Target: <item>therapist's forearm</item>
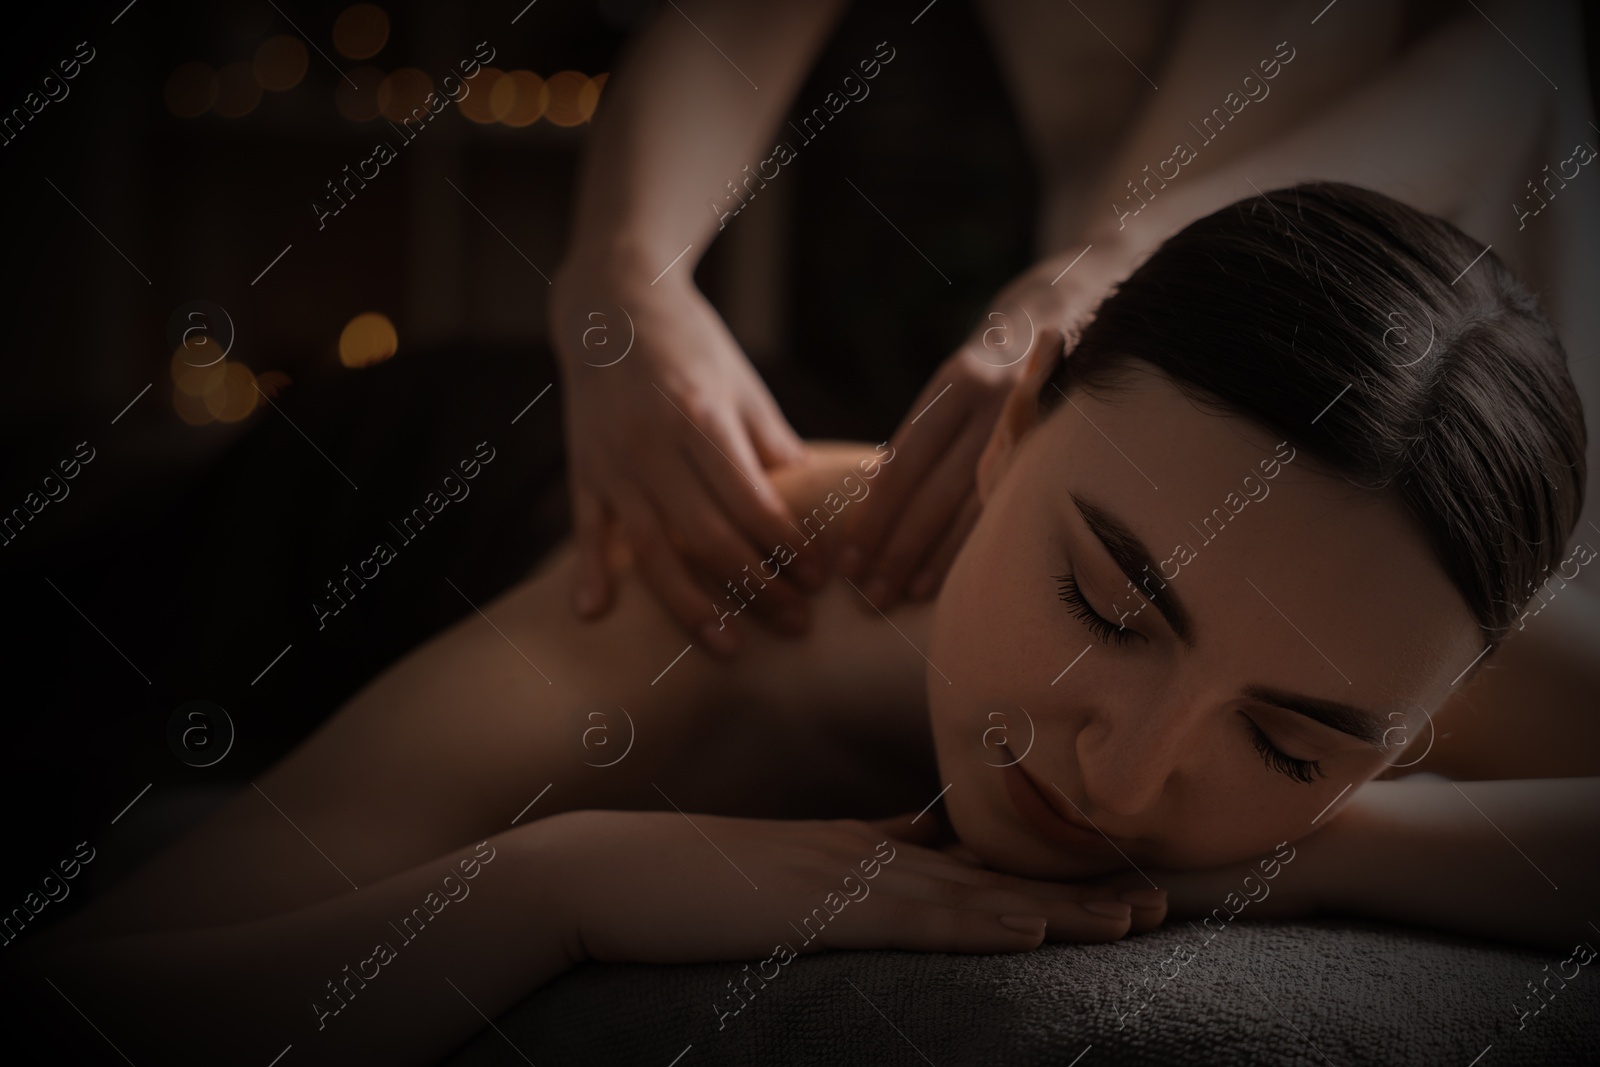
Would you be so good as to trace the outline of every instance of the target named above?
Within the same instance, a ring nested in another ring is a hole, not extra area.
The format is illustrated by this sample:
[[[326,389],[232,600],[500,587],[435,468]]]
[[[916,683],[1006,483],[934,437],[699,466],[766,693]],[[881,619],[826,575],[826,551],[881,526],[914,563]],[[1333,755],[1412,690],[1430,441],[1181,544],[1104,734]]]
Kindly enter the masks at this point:
[[[690,262],[696,261],[720,222],[708,204],[728,197],[727,181],[738,181],[770,153],[772,136],[844,6],[845,0],[794,0],[757,4],[727,0],[663,6],[656,20],[629,49],[609,86],[581,166],[577,211],[567,261],[623,260],[659,270],[692,243]]]
[[[1200,143],[1195,127],[1215,106],[1229,113],[1224,101],[1233,93],[1235,105],[1244,100],[1244,109],[1183,168],[1183,179],[1191,183],[1234,164],[1311,120],[1329,104],[1375,76],[1398,40],[1401,9],[1389,0],[1356,0],[1309,33],[1304,12],[1275,0],[1221,0],[1190,6],[1158,76],[1160,88],[1148,93],[1142,111],[1103,170],[1088,203],[1092,204],[1091,229],[1101,230],[1115,215],[1113,205],[1128,204],[1130,182],[1138,185],[1159,162],[1173,155],[1175,142]]]
[[[1312,180],[1340,181],[1375,189],[1426,212],[1457,220],[1479,196],[1473,185],[1494,184],[1494,174],[1526,153],[1549,105],[1549,86],[1533,74],[1509,70],[1503,40],[1485,18],[1469,13],[1438,28],[1361,87],[1322,110],[1307,123],[1206,173],[1181,173],[1135,215],[1119,222],[1109,205],[1087,238],[1124,249],[1130,257],[1141,257],[1192,220],[1260,191]],[[1224,130],[1216,145],[1198,145],[1198,156],[1211,151],[1232,133]],[[1292,67],[1279,74],[1281,83],[1297,73]],[[1273,98],[1249,106],[1272,107]]]

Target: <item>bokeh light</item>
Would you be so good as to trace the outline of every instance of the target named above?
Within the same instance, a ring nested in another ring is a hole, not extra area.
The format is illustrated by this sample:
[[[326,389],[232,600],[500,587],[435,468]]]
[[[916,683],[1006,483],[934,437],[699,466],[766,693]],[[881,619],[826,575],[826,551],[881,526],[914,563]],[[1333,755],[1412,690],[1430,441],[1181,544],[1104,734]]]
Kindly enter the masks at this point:
[[[608,78],[608,73],[601,73],[585,83],[578,93],[578,108],[584,122],[591,121],[600,99],[603,88]]]
[[[548,97],[544,117],[553,124],[562,127],[571,127],[583,123],[593,111],[593,104],[586,114],[580,98],[590,79],[580,72],[568,70],[553,74],[546,83]]]
[[[174,409],[182,421],[191,426],[202,426],[216,421],[207,408],[203,397],[190,395],[175,387],[172,393],[172,401]]]
[[[465,83],[468,88],[466,94],[460,97],[457,105],[464,116],[475,123],[489,124],[497,121],[503,117],[505,110],[496,111],[493,90],[504,77],[504,72],[497,68],[482,66],[476,76]],[[514,101],[514,92],[502,100],[507,109]]]
[[[218,422],[231,423],[242,421],[255,409],[259,400],[253,373],[244,364],[230,361],[224,361],[225,373],[219,386],[208,391],[203,398],[207,410]]]
[[[165,87],[165,101],[170,111],[176,116],[182,118],[193,118],[203,114],[210,109],[217,96],[218,88],[216,73],[209,64],[198,61],[191,61],[178,66],[170,74]]]
[[[549,98],[548,86],[540,76],[528,70],[515,70],[496,81],[490,93],[490,107],[505,125],[513,127],[524,127],[537,121],[546,109]]]
[[[385,315],[375,312],[365,312],[354,317],[344,326],[339,339],[339,357],[344,366],[356,368],[370,366],[388,359],[396,353],[398,341],[395,327]]]
[[[348,120],[361,122],[375,120],[380,115],[379,88],[384,80],[385,74],[381,69],[370,66],[361,66],[346,72],[345,78],[340,79],[336,86],[336,107],[342,117]]]
[[[258,375],[256,379],[256,384],[262,394],[268,398],[276,398],[286,388],[293,383],[289,375],[282,371],[270,370]]]
[[[241,118],[254,110],[261,98],[261,88],[256,79],[252,64],[247,62],[236,62],[227,65],[218,72],[217,80],[218,91],[211,107],[215,113],[226,118]]]
[[[200,426],[213,422],[236,423],[249,416],[261,402],[254,375],[244,364],[226,359],[204,366],[196,366],[190,360],[192,350],[180,345],[174,353],[169,368],[173,383],[172,397],[174,409],[182,420],[190,425]],[[287,384],[287,377],[279,372],[268,372],[277,375]]]
[[[294,88],[303,78],[307,70],[308,58],[306,47],[298,37],[287,35],[279,35],[270,38],[260,44],[255,53],[253,68],[256,80],[263,89],[274,91],[284,91]]]
[[[170,362],[170,374],[176,390],[189,397],[202,397],[209,391],[220,385],[224,376],[226,360],[220,360],[205,366],[197,366],[197,353],[181,344],[175,351]]]
[[[344,56],[358,60],[372,58],[386,45],[390,30],[388,15],[375,4],[358,3],[344,10],[335,21],[333,29],[333,38],[336,49]]]
[[[424,120],[429,114],[425,101],[433,86],[430,76],[419,68],[407,67],[392,72],[380,83],[377,93],[379,110],[384,117],[397,123],[411,117],[420,110],[421,114],[416,116],[419,122]]]

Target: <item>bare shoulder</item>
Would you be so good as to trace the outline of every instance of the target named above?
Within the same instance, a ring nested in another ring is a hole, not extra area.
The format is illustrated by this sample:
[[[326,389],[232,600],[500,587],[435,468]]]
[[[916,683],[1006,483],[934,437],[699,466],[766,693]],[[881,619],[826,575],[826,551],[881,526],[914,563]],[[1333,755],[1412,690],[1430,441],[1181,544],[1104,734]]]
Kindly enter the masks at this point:
[[[876,446],[860,442],[816,440],[806,441],[806,461],[770,471],[769,478],[796,518],[795,538],[783,546],[786,552],[818,551],[831,560],[848,510],[871,495],[875,478],[894,460],[895,450],[885,442]],[[610,546],[611,561],[627,581],[633,564],[619,536]],[[560,562],[559,554],[541,566],[545,569]]]

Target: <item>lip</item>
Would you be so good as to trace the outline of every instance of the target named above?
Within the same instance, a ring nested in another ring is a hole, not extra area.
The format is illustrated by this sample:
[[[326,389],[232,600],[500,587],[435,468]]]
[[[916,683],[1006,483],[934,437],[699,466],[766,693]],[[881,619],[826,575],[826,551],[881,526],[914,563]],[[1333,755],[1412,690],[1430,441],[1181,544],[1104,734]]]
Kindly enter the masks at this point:
[[[1093,827],[1067,817],[1055,807],[1034,780],[1017,763],[1006,767],[1002,771],[1008,796],[1017,813],[1036,833],[1050,840],[1079,849],[1090,849],[1108,853],[1116,851],[1109,838]]]

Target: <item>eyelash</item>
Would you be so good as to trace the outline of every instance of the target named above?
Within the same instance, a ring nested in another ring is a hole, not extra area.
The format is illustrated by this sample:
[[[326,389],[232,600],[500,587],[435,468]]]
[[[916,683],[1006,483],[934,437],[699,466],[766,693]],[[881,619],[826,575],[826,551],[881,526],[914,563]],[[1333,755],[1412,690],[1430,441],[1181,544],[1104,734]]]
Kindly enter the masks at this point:
[[[1122,645],[1132,638],[1134,632],[1123,626],[1115,625],[1098,614],[1089,604],[1078,585],[1073,573],[1054,576],[1059,586],[1059,598],[1069,605],[1072,614],[1089,629],[1094,636],[1104,644]]]
[[[1273,745],[1268,737],[1254,721],[1244,716],[1249,728],[1251,742],[1268,767],[1304,784],[1311,784],[1315,779],[1325,777],[1319,762],[1303,760],[1288,756]]]

